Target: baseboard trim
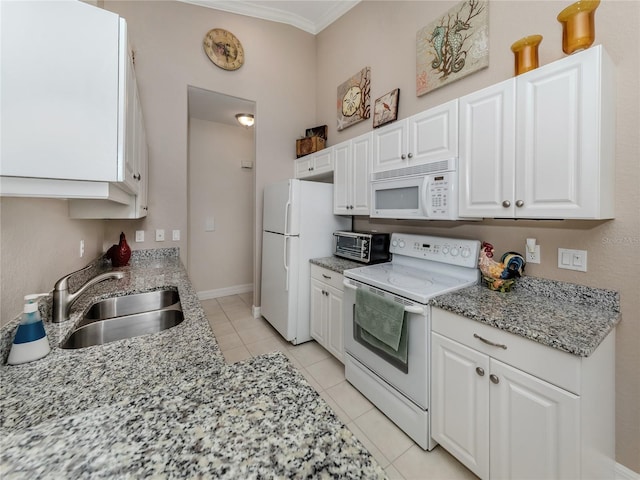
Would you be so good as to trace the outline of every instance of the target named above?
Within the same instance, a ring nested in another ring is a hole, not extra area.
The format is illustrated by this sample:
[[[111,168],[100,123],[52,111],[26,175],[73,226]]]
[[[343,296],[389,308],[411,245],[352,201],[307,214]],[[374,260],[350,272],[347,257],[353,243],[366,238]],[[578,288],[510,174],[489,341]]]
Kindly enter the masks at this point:
[[[217,298],[227,296],[246,293],[253,291],[253,284],[247,284],[241,285],[212,290],[204,291],[197,292],[198,300],[205,300]]]
[[[615,468],[615,476],[616,480],[640,480],[640,474],[639,474],[632,470],[619,463],[616,463]]]

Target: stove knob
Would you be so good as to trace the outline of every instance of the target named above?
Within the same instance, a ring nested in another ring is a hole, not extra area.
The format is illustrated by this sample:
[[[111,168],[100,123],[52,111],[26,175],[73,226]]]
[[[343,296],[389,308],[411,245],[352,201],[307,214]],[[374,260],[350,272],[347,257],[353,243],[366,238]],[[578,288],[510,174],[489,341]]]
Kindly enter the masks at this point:
[[[470,256],[470,249],[468,247],[464,247],[462,250],[461,255],[464,258],[466,258]]]
[[[402,240],[399,241],[399,246],[400,248],[404,248],[405,246],[405,242]]]
[[[392,244],[393,247],[397,247],[398,245],[398,244],[397,240],[393,240],[391,244]]]
[[[459,254],[459,250],[456,248],[452,248],[451,251],[451,255],[455,257],[456,256]]]

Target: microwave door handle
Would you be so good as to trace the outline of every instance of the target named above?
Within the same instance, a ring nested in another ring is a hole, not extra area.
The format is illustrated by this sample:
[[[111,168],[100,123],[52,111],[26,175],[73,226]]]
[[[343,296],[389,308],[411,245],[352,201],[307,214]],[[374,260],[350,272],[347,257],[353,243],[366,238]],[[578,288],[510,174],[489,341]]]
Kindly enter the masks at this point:
[[[425,217],[429,217],[430,206],[431,198],[429,194],[430,186],[430,176],[425,176],[423,180],[423,189],[422,196],[423,194],[422,203],[422,212]]]

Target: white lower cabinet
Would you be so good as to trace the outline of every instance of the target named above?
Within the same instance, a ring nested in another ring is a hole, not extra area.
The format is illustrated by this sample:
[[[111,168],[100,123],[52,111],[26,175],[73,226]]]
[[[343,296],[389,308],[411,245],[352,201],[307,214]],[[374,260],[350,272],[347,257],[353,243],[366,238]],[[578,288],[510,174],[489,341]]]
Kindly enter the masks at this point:
[[[343,297],[343,275],[328,269],[323,268],[316,265],[311,265],[311,276],[310,331],[313,338],[339,360],[343,362],[344,347],[343,342],[343,317],[342,313]]]
[[[610,334],[592,356],[584,358],[571,355],[434,307],[432,342],[432,437],[481,479],[547,479],[614,478],[614,335]]]

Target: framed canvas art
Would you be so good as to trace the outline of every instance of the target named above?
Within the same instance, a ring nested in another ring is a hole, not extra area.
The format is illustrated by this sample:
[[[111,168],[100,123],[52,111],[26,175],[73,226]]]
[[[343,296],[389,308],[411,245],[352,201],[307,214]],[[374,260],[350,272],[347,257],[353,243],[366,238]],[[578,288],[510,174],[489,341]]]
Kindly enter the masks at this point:
[[[390,122],[395,121],[397,117],[399,98],[400,89],[398,88],[384,95],[376,100],[374,105],[373,128],[376,128]]]
[[[371,73],[370,67],[366,67],[338,87],[337,92],[337,130],[340,131],[352,125],[370,117],[370,95]]]
[[[465,0],[452,8],[441,17],[418,31],[416,35],[416,95],[419,96],[487,67],[489,63],[489,51],[488,0]]]

